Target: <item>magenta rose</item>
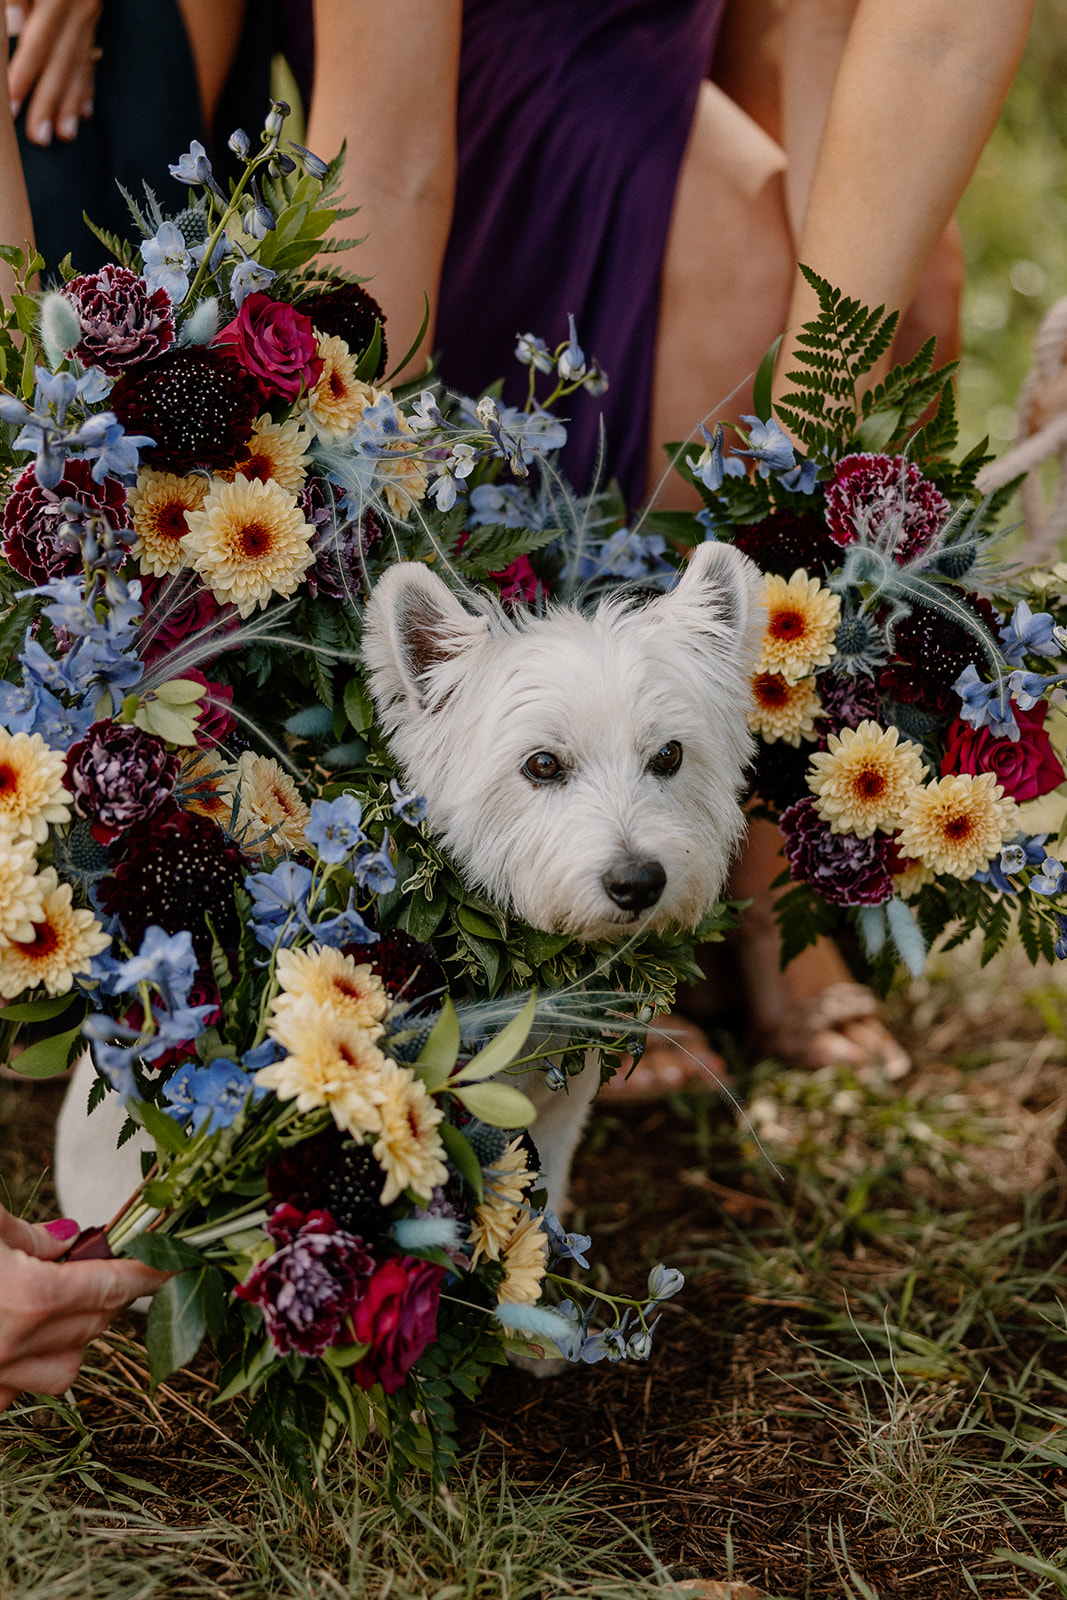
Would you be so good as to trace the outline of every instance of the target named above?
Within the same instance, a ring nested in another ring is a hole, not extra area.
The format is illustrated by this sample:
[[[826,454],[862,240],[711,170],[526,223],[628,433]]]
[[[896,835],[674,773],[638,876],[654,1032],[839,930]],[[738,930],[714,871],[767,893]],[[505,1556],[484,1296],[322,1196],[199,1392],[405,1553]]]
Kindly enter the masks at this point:
[[[387,1395],[401,1388],[409,1371],[435,1337],[441,1284],[446,1269],[405,1256],[386,1260],[369,1279],[352,1318],[354,1341],[371,1346],[366,1356],[351,1369],[358,1384],[367,1390],[379,1382]]]
[[[231,347],[243,367],[269,390],[289,402],[296,400],[302,391],[312,388],[322,373],[322,361],[316,356],[317,344],[311,319],[288,304],[271,300],[266,294],[256,293],[246,298],[237,317],[218,334],[214,343]]]
[[[220,607],[211,592],[199,579],[187,573],[161,579],[148,576],[141,579],[141,593],[144,610],[138,633],[137,652],[146,667],[152,666],[163,657],[174,652],[183,642],[199,635],[206,641],[208,628],[221,636],[232,632],[240,623],[234,606]],[[198,658],[205,666],[216,658],[216,653],[202,655],[198,649]]]
[[[491,578],[498,588],[501,600],[506,604],[532,604],[537,598],[539,580],[527,556],[523,555],[518,558],[502,571],[490,573]]]
[[[992,773],[1008,797],[1021,803],[1034,799],[1057,788],[1066,776],[1043,725],[1048,711],[1047,702],[1041,702],[1028,711],[1014,707],[1020,734],[1018,741],[992,735],[988,728],[974,728],[959,719],[949,728],[946,751],[941,768],[942,775]]]

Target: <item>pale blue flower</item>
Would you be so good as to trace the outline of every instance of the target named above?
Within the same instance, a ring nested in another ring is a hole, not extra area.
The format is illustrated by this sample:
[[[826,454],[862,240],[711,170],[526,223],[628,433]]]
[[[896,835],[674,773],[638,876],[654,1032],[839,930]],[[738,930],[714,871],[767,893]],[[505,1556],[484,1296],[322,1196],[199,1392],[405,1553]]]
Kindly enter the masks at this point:
[[[1029,886],[1030,890],[1046,896],[1056,896],[1067,893],[1067,872],[1060,861],[1049,854],[1042,863],[1041,871],[1031,876]]]
[[[305,147],[292,140],[287,140],[289,148],[296,152],[307,172],[313,177],[320,181],[327,177],[329,168],[327,162]]]
[[[554,1262],[573,1260],[584,1270],[589,1270],[589,1263],[584,1254],[590,1248],[592,1241],[590,1236],[566,1232],[552,1208],[545,1207],[542,1218],[544,1228],[548,1236],[550,1248],[550,1260]]]
[[[304,912],[312,885],[312,872],[306,867],[296,862],[284,861],[271,873],[260,872],[245,879],[245,887],[253,898],[252,914],[254,921],[276,923]]]
[[[317,942],[336,948],[349,944],[365,945],[377,942],[380,935],[366,924],[354,905],[354,898],[351,893],[345,910],[332,917],[313,923],[304,921]]]
[[[575,319],[574,314],[568,314],[569,342],[558,358],[558,370],[560,378],[565,382],[579,381],[586,373],[586,359],[577,339]]]
[[[488,483],[478,485],[470,491],[467,521],[470,527],[497,525],[514,528],[537,527],[529,513],[532,509],[523,489],[515,485],[500,485]]]
[[[524,365],[531,366],[543,373],[551,373],[556,363],[544,340],[531,333],[517,336],[515,359]]]
[[[970,664],[953,684],[953,688],[962,701],[960,718],[974,728],[989,727],[996,736],[1018,740],[1020,734],[1013,712],[1008,683],[985,683],[980,679],[975,664]]]
[[[231,277],[229,287],[234,306],[239,310],[245,299],[251,294],[265,291],[276,276],[275,270],[248,258],[240,262],[235,268]]]
[[[1021,667],[1027,654],[1049,657],[1057,654],[1059,648],[1054,635],[1054,620],[1049,613],[1032,613],[1026,601],[1020,601],[1015,608],[1009,623],[1000,629],[1000,639],[1004,656],[1012,667]]]
[[[1022,710],[1030,710],[1046,697],[1051,690],[1062,685],[1065,679],[1059,673],[1048,676],[1018,669],[1010,673],[1008,679],[1012,696]]]
[[[423,821],[427,813],[428,803],[425,798],[415,793],[405,793],[396,779],[391,779],[389,786],[393,799],[392,812],[403,821],[411,825],[417,825]]]
[[[627,1354],[630,1358],[641,1361],[648,1359],[651,1354],[653,1337],[656,1329],[663,1317],[659,1316],[650,1326],[641,1327],[630,1339],[627,1348]]]
[[[671,1299],[681,1290],[685,1282],[685,1275],[678,1269],[658,1262],[651,1271],[648,1280],[648,1293],[651,1305]]]
[[[320,859],[330,865],[337,865],[347,860],[365,839],[361,826],[361,804],[354,795],[344,794],[331,801],[315,800],[310,807],[310,820],[305,830],[306,836],[315,847]]]
[[[181,156],[178,162],[168,167],[171,176],[180,182],[191,186],[205,183],[212,170],[211,165],[207,158],[205,147],[197,140],[192,140],[189,151]]]
[[[164,289],[175,306],[180,305],[188,293],[191,279],[202,256],[202,249],[189,247],[176,223],[164,221],[153,238],[145,240],[141,249],[144,280],[150,289]],[[180,176],[175,168],[170,167],[172,175]],[[203,180],[182,178],[186,182]]]
[[[141,982],[155,985],[166,998],[168,1006],[184,1006],[196,974],[198,963],[193,947],[191,933],[184,929],[172,935],[153,923],[147,928],[136,955],[118,964],[114,974],[118,987],[111,992],[126,992],[135,990]]]
[[[1055,912],[1054,917],[1057,926],[1058,934],[1053,947],[1056,959],[1067,959],[1067,917],[1061,913]]]
[[[691,456],[687,458],[687,464],[701,483],[711,492],[719,492],[726,476],[745,477],[744,463],[735,454],[727,458],[724,454],[724,432],[722,424],[718,423],[711,434],[702,423],[699,429],[705,441],[705,447],[699,457]]]
[[[795,453],[792,443],[775,420],[771,419],[764,421],[753,415],[743,414],[742,420],[749,425],[748,447],[736,450],[738,455],[754,459],[758,464],[759,475],[766,480],[772,473],[776,475],[789,472],[795,465]]]
[[[375,894],[388,893],[396,887],[396,869],[389,855],[390,836],[386,829],[381,847],[376,850],[370,848],[358,856],[351,869],[358,884],[363,888]]]
[[[98,1039],[93,1041],[91,1049],[94,1063],[99,1071],[118,1095],[123,1105],[128,1105],[131,1100],[140,1100],[141,1093],[134,1070],[134,1063],[137,1058],[136,1051]]]
[[[817,478],[817,467],[815,462],[809,459],[802,459],[792,470],[779,474],[779,481],[789,492],[811,495],[815,489]]]
[[[409,418],[410,424],[415,431],[424,431],[445,426],[445,420],[438,406],[437,399],[432,390],[423,390],[414,403]]]

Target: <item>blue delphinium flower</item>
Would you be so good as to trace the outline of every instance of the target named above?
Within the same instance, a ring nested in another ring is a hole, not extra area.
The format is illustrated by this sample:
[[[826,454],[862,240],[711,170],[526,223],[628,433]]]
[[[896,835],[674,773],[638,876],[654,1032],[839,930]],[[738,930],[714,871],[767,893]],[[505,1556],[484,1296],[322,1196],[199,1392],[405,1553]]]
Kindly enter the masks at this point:
[[[356,860],[351,869],[358,884],[363,888],[377,894],[390,892],[396,886],[396,869],[389,856],[390,835],[386,829],[381,847],[364,851]]]
[[[1018,893],[1018,886],[1010,880],[1021,873],[1027,866],[1037,866],[1044,860],[1046,853],[1044,846],[1047,835],[1028,836],[1020,834],[1001,850],[998,860],[990,862],[988,868],[974,874],[974,881],[989,884],[1000,892],[1014,895]]]
[[[753,415],[742,415],[742,420],[749,425],[748,446],[737,450],[738,455],[757,461],[759,475],[765,479],[791,471],[797,463],[792,443],[776,421],[772,419],[764,421]]]
[[[1017,740],[1020,735],[1011,704],[1010,683],[985,683],[980,679],[975,664],[970,664],[953,684],[954,691],[960,696],[962,703],[960,714],[962,720],[975,728],[988,727],[997,737],[1007,737]]]
[[[660,1316],[650,1325],[641,1327],[630,1337],[627,1347],[627,1355],[632,1359],[643,1361],[651,1356],[653,1336],[662,1318]]]
[[[354,897],[350,894],[348,903],[344,910],[332,917],[312,923],[305,918],[305,925],[311,932],[316,942],[338,948],[348,944],[368,945],[378,941],[380,935],[367,925],[354,905]]]
[[[582,558],[579,564],[579,578],[586,582],[605,577],[614,577],[626,580],[669,580],[675,576],[675,569],[663,558],[666,547],[663,537],[657,534],[642,535],[624,526],[615,531],[598,549]]]
[[[330,865],[337,865],[347,860],[366,839],[361,827],[362,810],[360,802],[354,795],[344,794],[331,801],[315,800],[310,807],[310,820],[305,830],[307,839],[314,845],[321,860]]]
[[[669,1267],[662,1263],[657,1263],[650,1272],[647,1286],[650,1306],[666,1301],[676,1295],[683,1288],[685,1281],[684,1274],[677,1268]]]
[[[1029,888],[1033,891],[1046,896],[1057,896],[1067,893],[1067,870],[1057,858],[1047,855],[1041,864],[1041,871],[1032,875],[1029,882]]]
[[[1067,959],[1067,916],[1057,911],[1054,915],[1058,933],[1053,947],[1055,958],[1060,959]]]
[[[806,495],[814,494],[817,478],[817,464],[813,461],[806,458],[798,462],[794,469],[778,474],[778,481],[789,491]]]
[[[470,527],[493,525],[515,528],[540,528],[540,520],[533,520],[533,502],[520,485],[479,484],[472,489],[469,496],[467,522]]]
[[[141,250],[144,280],[151,290],[163,288],[175,305],[180,305],[188,294],[191,277],[195,272],[203,253],[201,247],[188,245],[178,226],[170,221],[163,221],[153,238],[144,240]],[[177,169],[170,167],[172,174],[178,176]],[[180,181],[203,181],[184,178]]]
[[[586,359],[577,339],[575,318],[573,314],[568,314],[569,339],[566,347],[561,353],[558,360],[558,374],[564,382],[574,382],[582,379],[586,371]]]
[[[1009,674],[1008,680],[1012,696],[1022,710],[1030,710],[1049,694],[1052,689],[1062,686],[1064,679],[1062,675],[1054,674],[1049,676],[1018,669]]]
[[[584,1254],[591,1247],[591,1236],[565,1232],[552,1208],[545,1208],[542,1219],[549,1241],[551,1263],[574,1259],[583,1270],[589,1270],[589,1263]]]
[[[259,1087],[243,1066],[228,1058],[217,1058],[208,1064],[186,1063],[169,1079],[162,1096],[178,1120],[191,1123],[194,1132],[198,1132],[210,1122],[215,1130],[230,1126],[245,1107],[250,1095],[257,1100],[267,1091]]]
[[[251,294],[265,291],[277,274],[274,270],[249,258],[240,262],[235,268],[230,279],[230,291],[235,307],[239,310],[247,297]]]
[[[425,819],[428,807],[426,798],[413,793],[405,793],[396,779],[391,779],[389,786],[393,799],[392,811],[394,815],[410,825],[417,825]]]
[[[245,881],[245,887],[253,898],[252,915],[255,922],[277,924],[304,912],[312,884],[312,872],[306,867],[296,862],[284,861],[271,873],[263,872],[251,875]]]
[[[142,981],[156,986],[169,1006],[183,1006],[188,998],[198,966],[190,932],[186,929],[172,935],[153,923],[147,928],[136,955],[117,964],[113,977],[118,987],[111,992],[119,993],[135,990]]]
[[[628,1311],[619,1326],[593,1333],[585,1340],[581,1352],[581,1359],[584,1363],[594,1364],[606,1358],[610,1364],[615,1364],[624,1358],[627,1352],[627,1335],[626,1328],[629,1316]]]
[[[1004,657],[1012,667],[1021,667],[1027,654],[1048,657],[1058,654],[1059,646],[1054,634],[1054,620],[1049,613],[1032,613],[1026,601],[1020,601],[1015,608],[1010,621],[1000,629],[1000,639]]]
[[[719,492],[726,476],[744,477],[745,473],[744,463],[735,455],[726,457],[724,453],[725,436],[722,424],[718,423],[712,433],[704,425],[700,424],[700,432],[705,441],[705,447],[699,457],[693,456],[687,458],[687,464],[701,483],[712,492]]]
[[[518,336],[515,351],[515,359],[524,365],[531,366],[543,373],[551,373],[555,365],[555,361],[544,340],[530,332]]]

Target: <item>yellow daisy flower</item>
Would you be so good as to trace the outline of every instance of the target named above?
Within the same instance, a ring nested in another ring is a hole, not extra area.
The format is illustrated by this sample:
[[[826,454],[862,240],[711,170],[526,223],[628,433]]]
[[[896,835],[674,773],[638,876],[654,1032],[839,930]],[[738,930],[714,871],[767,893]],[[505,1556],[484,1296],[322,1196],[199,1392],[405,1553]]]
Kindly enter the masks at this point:
[[[497,1290],[498,1303],[535,1304],[539,1299],[548,1261],[549,1241],[540,1217],[527,1213],[518,1224],[504,1248],[501,1258],[504,1269],[504,1277]]]
[[[443,1111],[421,1081],[408,1069],[386,1060],[381,1077],[383,1096],[380,1111],[380,1133],[373,1147],[373,1155],[387,1175],[381,1198],[382,1205],[389,1206],[407,1189],[428,1203],[435,1188],[449,1181],[444,1148],[436,1129],[443,1118]]]
[[[187,564],[182,542],[189,532],[188,513],[201,510],[210,486],[203,476],[192,474],[184,477],[148,468],[140,468],[135,486],[129,493],[128,502],[133,526],[139,537],[132,548],[132,555],[138,559],[141,571],[159,577],[177,573]]]
[[[34,933],[33,925],[44,917],[42,880],[37,874],[36,847],[32,838],[13,839],[0,835],[0,935],[4,939],[32,941]]]
[[[190,531],[181,542],[184,554],[221,604],[233,603],[242,617],[250,615],[258,606],[265,607],[273,595],[288,596],[295,591],[315,558],[309,544],[314,530],[306,523],[294,496],[274,481],[250,480],[239,473],[232,482],[215,479],[201,509],[186,515]]]
[[[267,1031],[288,1053],[282,1060],[258,1071],[256,1083],[273,1090],[281,1101],[295,1100],[300,1112],[328,1107],[338,1127],[357,1136],[381,1130],[380,1107],[387,1095],[383,1076],[389,1063],[366,1030],[341,1013],[322,1008],[308,996],[273,1020]]]
[[[210,818],[224,828],[228,828],[233,814],[233,787],[231,782],[234,764],[226,760],[217,752],[199,752],[184,763],[180,777],[180,802],[184,810]]]
[[[306,996],[318,1004],[338,1011],[369,1032],[373,1038],[379,1038],[384,1030],[380,1020],[389,1012],[390,1002],[382,982],[369,964],[357,964],[354,958],[337,949],[312,944],[304,950],[284,949],[278,952],[275,971],[282,990],[272,1001],[274,1013],[279,1014]]]
[[[0,995],[10,1001],[26,990],[43,986],[52,997],[69,992],[75,974],[88,972],[93,957],[108,947],[112,942],[90,910],[72,908],[73,891],[71,885],[60,882],[55,868],[45,868],[39,875],[41,895],[41,919],[33,923],[29,940],[10,939],[0,950]]]
[[[536,1180],[537,1174],[528,1168],[525,1149],[520,1138],[510,1143],[494,1163],[483,1171],[483,1199],[477,1208],[469,1236],[472,1266],[476,1266],[481,1260],[497,1261],[515,1225],[526,1189]]]
[[[939,873],[969,880],[976,871],[983,870],[1020,828],[1017,803],[1007,797],[990,772],[975,775],[963,774],[944,777],[912,792],[903,815],[903,824],[897,842],[900,853]]]
[[[764,577],[763,599],[767,612],[767,624],[755,673],[778,673],[792,682],[810,675],[815,668],[827,664],[836,651],[834,640],[840,621],[840,597],[822,586],[816,578],[809,578],[803,569],[797,569],[788,581],[778,575],[768,574]]]
[[[220,783],[220,792],[230,796],[239,793],[240,803],[235,831],[246,852],[275,854],[306,849],[305,829],[310,819],[310,810],[301,797],[294,782],[276,760],[245,751]]]
[[[308,430],[295,418],[275,424],[268,413],[258,418],[252,434],[232,468],[217,474],[220,479],[231,482],[239,473],[250,481],[273,481],[291,493],[298,493],[306,480],[308,456],[311,440]]]
[[[323,365],[319,380],[306,397],[308,411],[319,433],[329,439],[343,439],[353,432],[361,418],[365,407],[379,398],[379,392],[356,377],[357,363],[346,342],[339,337],[319,335],[317,354]]]
[[[840,735],[830,735],[827,750],[813,754],[807,775],[808,786],[816,798],[816,811],[836,833],[851,832],[864,839],[878,830],[890,832],[897,828],[909,797],[922,780],[923,765],[920,747],[908,741],[900,741],[897,728],[884,729],[869,719],[854,729],[843,728]]]
[[[64,754],[50,749],[39,734],[10,733],[0,727],[0,831],[17,838],[28,834],[38,845],[46,841],[50,824],[70,821],[72,794],[64,786],[66,767]]]
[[[822,714],[822,706],[816,690],[816,681],[812,676],[793,683],[779,673],[760,673],[752,681],[752,705],[747,717],[749,728],[768,742],[782,741],[798,748],[802,739],[815,739],[814,720]]]

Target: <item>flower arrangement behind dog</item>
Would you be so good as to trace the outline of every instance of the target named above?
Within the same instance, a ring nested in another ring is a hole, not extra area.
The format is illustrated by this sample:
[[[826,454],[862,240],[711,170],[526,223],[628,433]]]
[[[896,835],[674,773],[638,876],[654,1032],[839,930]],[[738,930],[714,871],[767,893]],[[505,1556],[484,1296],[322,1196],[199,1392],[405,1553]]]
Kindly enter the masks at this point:
[[[453,1397],[470,1395],[509,1348],[587,1361],[648,1357],[658,1306],[679,1289],[681,1274],[657,1267],[642,1299],[618,1299],[571,1279],[589,1240],[563,1232],[539,1188],[529,1098],[496,1075],[516,1066],[547,1068],[562,1089],[591,1039],[620,1051],[668,994],[688,951],[680,932],[615,953],[527,927],[469,891],[420,826],[426,802],[402,789],[378,732],[359,667],[360,600],[383,567],[402,556],[442,560],[466,580],[495,575],[505,594],[518,594],[552,531],[470,519],[466,493],[560,441],[560,428],[542,408],[506,415],[490,399],[446,419],[432,391],[400,402],[378,384],[387,364],[382,316],[362,287],[310,266],[334,217],[328,170],[305,150],[282,144],[276,107],[257,151],[235,134],[246,175],[227,198],[196,146],[173,170],[200,196],[171,220],[147,196],[140,249],[112,239],[118,263],[36,299],[20,291],[2,317],[0,364],[15,393],[0,400],[12,475],[3,515],[0,723],[0,984],[9,1053],[21,1028],[52,1029],[14,1060],[31,1077],[61,1072],[89,1040],[98,1075],[93,1100],[116,1094],[157,1151],[139,1190],[106,1230],[91,1230],[71,1253],[128,1252],[174,1274],[151,1308],[146,1339],[156,1381],[189,1360],[208,1331],[223,1361],[222,1393],[252,1395],[251,1430],[307,1480],[346,1429],[358,1444],[372,1425],[388,1438],[391,1461],[444,1473],[454,1454]],[[3,247],[23,283],[44,264]],[[558,391],[583,379],[560,347]],[[550,1030],[558,1064],[543,1059]]]

